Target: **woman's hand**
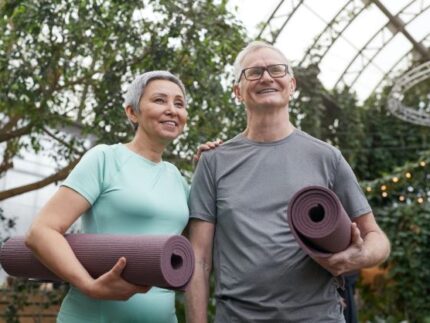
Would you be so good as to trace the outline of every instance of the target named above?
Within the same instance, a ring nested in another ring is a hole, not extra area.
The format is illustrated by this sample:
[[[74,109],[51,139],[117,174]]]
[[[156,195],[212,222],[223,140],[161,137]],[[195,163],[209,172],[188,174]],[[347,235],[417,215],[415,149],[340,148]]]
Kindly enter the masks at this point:
[[[89,296],[96,299],[109,300],[127,300],[136,293],[146,293],[152,287],[146,286],[141,286],[132,284],[123,279],[121,275],[126,265],[126,257],[121,257],[113,267],[112,269],[96,279],[88,286],[84,292]]]
[[[223,141],[219,139],[215,141],[209,141],[205,143],[198,146],[197,151],[193,158],[193,161],[196,165],[200,157],[202,152],[214,149],[223,143]]]

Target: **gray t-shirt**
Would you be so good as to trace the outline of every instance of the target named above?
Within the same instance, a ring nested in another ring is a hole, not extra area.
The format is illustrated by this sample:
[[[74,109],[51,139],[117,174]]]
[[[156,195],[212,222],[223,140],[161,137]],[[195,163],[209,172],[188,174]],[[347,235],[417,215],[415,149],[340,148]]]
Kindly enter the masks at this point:
[[[216,283],[215,295],[217,302],[216,323],[287,322],[344,322],[337,287],[337,280],[302,251],[294,239],[286,220],[288,203],[294,193],[305,186],[318,185],[330,188],[337,194],[348,214],[353,218],[372,211],[350,167],[337,149],[296,129],[293,133],[281,140],[268,143],[261,143],[250,141],[240,134],[216,149],[203,153],[193,178],[190,199],[190,217],[216,223],[213,255]]]

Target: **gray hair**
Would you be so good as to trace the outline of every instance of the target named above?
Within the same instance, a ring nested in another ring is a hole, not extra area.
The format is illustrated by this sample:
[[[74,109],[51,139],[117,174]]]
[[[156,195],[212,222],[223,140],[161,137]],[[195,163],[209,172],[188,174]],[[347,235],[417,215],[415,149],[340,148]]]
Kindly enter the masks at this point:
[[[265,48],[273,50],[280,54],[287,64],[288,68],[288,74],[294,78],[294,73],[292,68],[288,60],[282,51],[270,44],[263,41],[253,41],[241,50],[237,56],[234,63],[234,71],[235,83],[238,83],[241,72],[243,68],[242,65],[243,61],[247,55],[261,49]]]
[[[155,80],[167,80],[172,82],[178,85],[184,95],[185,105],[187,101],[185,87],[181,80],[178,77],[167,71],[159,70],[147,72],[137,76],[134,80],[129,86],[124,96],[124,108],[131,106],[136,113],[139,113],[139,108],[140,100],[144,93],[144,91],[149,82]]]

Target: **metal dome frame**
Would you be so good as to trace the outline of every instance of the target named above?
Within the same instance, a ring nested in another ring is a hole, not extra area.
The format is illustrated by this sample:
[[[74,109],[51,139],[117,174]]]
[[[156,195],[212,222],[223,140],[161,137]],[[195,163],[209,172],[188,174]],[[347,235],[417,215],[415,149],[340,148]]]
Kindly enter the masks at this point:
[[[406,59],[414,58],[414,62],[422,63],[430,60],[430,50],[423,44],[429,38],[428,34],[420,40],[415,39],[408,31],[406,27],[428,10],[430,9],[430,0],[420,0],[420,5],[414,10],[413,6],[418,0],[409,1],[395,16],[386,8],[380,0],[348,0],[317,36],[300,61],[299,66],[304,67],[321,62],[342,34],[367,7],[372,5],[379,9],[387,18],[388,22],[373,34],[362,47],[358,48],[349,42],[355,48],[356,52],[336,81],[334,87],[343,86],[353,87],[364,71],[370,64],[382,72],[386,71],[375,64],[375,59],[378,55],[400,32],[411,44],[411,50],[405,54],[385,73],[380,81],[373,89],[372,93],[378,90],[382,84],[392,83],[390,78],[398,68],[396,67]],[[262,26],[257,38],[262,38],[273,44],[277,41],[277,39],[293,16],[297,13],[298,9],[303,6],[312,11],[306,0],[280,0],[268,19]],[[353,80],[348,82],[347,77]],[[413,65],[410,60],[408,65]],[[408,17],[402,19],[403,15]],[[280,26],[278,21],[282,22]]]
[[[405,121],[424,126],[430,126],[430,114],[422,109],[420,110],[403,105],[402,100],[404,96],[404,93],[417,84],[427,79],[430,79],[430,61],[428,61],[414,68],[397,79],[392,88],[388,98],[388,108],[393,115]]]

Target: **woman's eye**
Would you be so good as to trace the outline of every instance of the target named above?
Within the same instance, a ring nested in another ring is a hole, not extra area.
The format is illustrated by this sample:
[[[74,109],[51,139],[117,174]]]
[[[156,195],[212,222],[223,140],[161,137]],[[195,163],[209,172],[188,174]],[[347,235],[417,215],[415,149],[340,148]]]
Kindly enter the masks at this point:
[[[184,107],[184,103],[182,102],[176,102],[175,105],[180,108],[183,108]]]
[[[155,101],[153,102],[158,103],[164,103],[165,102],[164,99],[160,98],[157,98],[153,100]]]

